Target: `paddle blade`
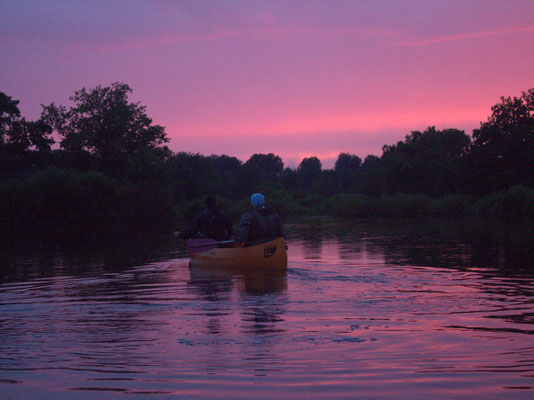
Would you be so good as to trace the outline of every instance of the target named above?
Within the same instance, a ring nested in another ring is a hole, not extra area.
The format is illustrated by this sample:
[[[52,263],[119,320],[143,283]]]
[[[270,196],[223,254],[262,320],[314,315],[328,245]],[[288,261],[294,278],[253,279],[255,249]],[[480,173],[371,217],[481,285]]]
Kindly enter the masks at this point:
[[[204,252],[208,251],[217,247],[219,242],[213,239],[203,238],[197,239],[191,239],[186,242],[187,247],[189,254],[195,254]]]

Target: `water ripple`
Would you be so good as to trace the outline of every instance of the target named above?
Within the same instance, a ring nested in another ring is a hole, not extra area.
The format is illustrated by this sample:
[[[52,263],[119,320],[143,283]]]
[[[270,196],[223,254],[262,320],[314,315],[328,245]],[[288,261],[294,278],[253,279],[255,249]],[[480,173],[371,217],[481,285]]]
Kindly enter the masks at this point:
[[[95,264],[80,273],[71,273],[62,261],[56,272],[40,277],[38,272],[22,273],[17,279],[0,283],[0,388],[5,397],[39,398],[40,392],[51,398],[64,394],[89,393],[105,398],[125,395],[206,398],[247,398],[253,390],[255,398],[352,398],[356,392],[364,398],[411,398],[422,393],[424,398],[513,398],[518,392],[532,394],[531,380],[534,375],[534,344],[532,340],[534,316],[534,281],[526,273],[507,275],[500,269],[485,267],[467,257],[472,251],[467,244],[450,245],[449,241],[410,245],[410,239],[372,232],[372,225],[363,226],[371,233],[337,238],[334,233],[320,240],[293,238],[290,244],[290,261],[287,273],[235,272],[189,268],[187,259],[175,258],[111,269]],[[445,243],[448,251],[444,264],[430,255],[445,253]],[[32,269],[32,264],[26,260],[22,266]]]

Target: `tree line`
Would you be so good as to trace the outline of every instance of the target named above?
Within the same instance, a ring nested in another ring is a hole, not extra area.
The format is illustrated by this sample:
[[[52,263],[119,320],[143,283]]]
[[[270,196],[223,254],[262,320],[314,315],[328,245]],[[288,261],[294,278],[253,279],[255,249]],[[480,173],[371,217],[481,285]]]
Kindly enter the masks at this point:
[[[114,83],[109,86],[75,91],[69,107],[53,104],[43,105],[40,119],[30,122],[20,114],[17,100],[0,91],[0,221],[13,224],[26,221],[53,224],[63,220],[77,221],[77,225],[94,225],[95,221],[140,222],[148,225],[177,216],[188,217],[199,205],[199,199],[209,194],[216,195],[236,213],[246,205],[246,197],[255,191],[267,192],[284,215],[334,213],[340,215],[352,215],[349,210],[361,210],[355,215],[386,215],[399,201],[421,210],[422,203],[449,199],[451,210],[474,205],[482,199],[501,193],[501,202],[519,202],[519,213],[532,214],[531,202],[534,185],[534,87],[518,97],[503,97],[492,108],[491,116],[469,135],[461,130],[428,128],[422,132],[414,130],[395,144],[383,146],[381,156],[368,155],[364,160],[354,154],[340,152],[333,169],[323,169],[318,157],[305,157],[295,169],[285,167],[281,157],[271,153],[255,153],[245,162],[228,155],[204,155],[170,151],[166,144],[169,140],[163,127],[153,123],[142,104],[128,101],[132,90],[126,83]]]

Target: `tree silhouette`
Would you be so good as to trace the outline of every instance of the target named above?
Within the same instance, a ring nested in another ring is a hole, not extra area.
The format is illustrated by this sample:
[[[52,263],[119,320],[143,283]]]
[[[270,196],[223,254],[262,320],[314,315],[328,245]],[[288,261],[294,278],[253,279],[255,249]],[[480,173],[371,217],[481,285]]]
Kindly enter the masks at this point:
[[[185,216],[205,195],[214,194],[228,204],[234,203],[237,212],[250,194],[257,190],[265,193],[278,210],[288,215],[311,212],[320,213],[332,212],[341,215],[415,215],[432,211],[439,215],[462,215],[469,206],[469,212],[478,215],[532,215],[532,201],[534,182],[534,89],[523,92],[521,97],[504,98],[492,108],[492,115],[473,132],[473,140],[461,130],[430,127],[423,131],[413,131],[395,144],[384,146],[382,157],[368,155],[363,162],[358,156],[344,152],[339,154],[333,169],[324,170],[318,157],[304,158],[297,168],[285,168],[279,155],[255,153],[245,163],[226,155],[207,156],[183,152],[173,153],[164,145],[168,141],[163,127],[153,124],[142,104],[128,101],[131,90],[127,84],[114,83],[110,86],[78,90],[71,98],[73,104],[69,107],[54,105],[44,106],[40,120],[28,121],[22,117],[16,101],[0,91],[0,226],[3,218],[17,225],[31,223],[34,215],[40,215],[40,222],[62,218],[90,226],[92,220],[135,221],[150,225],[155,217],[167,220],[174,205],[176,216]],[[61,139],[61,149],[52,149],[54,131]]]
[[[84,88],[78,91],[70,98],[75,104],[69,108],[52,104],[43,107],[42,118],[53,127],[56,132],[62,137],[61,147],[68,152],[88,152],[96,159],[99,169],[114,177],[120,177],[124,175],[128,159],[135,156],[140,156],[159,147],[168,141],[163,126],[153,125],[151,120],[146,113],[146,107],[138,103],[132,103],[128,101],[128,96],[132,91],[128,85],[123,83],[114,83],[108,87],[97,86],[96,88],[88,90]]]
[[[4,93],[0,92],[0,158],[2,162],[0,166],[0,176],[14,174],[19,171],[40,165],[50,150],[54,140],[50,137],[52,130],[50,126],[43,120],[29,121],[22,117],[18,107],[19,101],[15,100],[8,96]]]
[[[460,172],[458,168],[470,145],[470,138],[462,131],[455,129],[438,130],[434,127],[429,127],[424,132],[414,131],[407,135],[404,141],[400,141],[395,145],[383,147],[382,165],[387,169],[387,190],[391,193],[399,192],[410,193],[424,193],[432,195],[440,195],[446,193],[458,191],[457,182],[461,179],[458,175]]]
[[[343,192],[350,191],[354,187],[355,183],[356,174],[361,165],[362,161],[360,157],[347,153],[340,153],[336,161],[334,169],[337,174],[338,180],[339,190]]]
[[[361,158],[356,155],[351,154],[347,153],[340,153],[336,161],[334,169],[337,172],[344,171],[348,170],[355,171],[361,166],[362,162]]]
[[[20,111],[18,107],[19,101],[13,99],[9,96],[2,92],[0,92],[0,143],[5,143],[7,135],[12,123],[20,117]]]
[[[241,185],[240,191],[244,194],[248,191],[254,190],[259,185],[263,183],[277,181],[280,177],[284,166],[281,158],[273,153],[263,154],[257,154],[252,155],[243,166],[240,179]]]
[[[368,155],[365,159],[360,169],[359,169],[355,183],[355,188],[356,192],[372,196],[378,196],[386,192],[386,188],[387,170],[382,161],[381,158],[373,155]]]
[[[297,176],[299,184],[302,189],[306,191],[311,191],[313,187],[320,175],[322,170],[322,166],[320,160],[314,156],[315,157],[304,158],[299,165],[297,169]]]
[[[500,102],[492,107],[492,114],[485,123],[482,123],[480,128],[473,131],[473,144],[471,150],[471,157],[474,176],[471,184],[481,193],[487,193],[497,190],[505,189],[512,185],[521,184],[534,186],[534,88],[524,91],[520,97],[508,98],[502,97]]]
[[[0,91],[0,144],[4,144],[9,146],[10,151],[23,152],[28,150],[49,151],[54,140],[49,137],[52,132],[51,127],[42,120],[34,121],[28,121],[24,118],[20,116],[20,112],[18,107],[19,101],[15,100]]]

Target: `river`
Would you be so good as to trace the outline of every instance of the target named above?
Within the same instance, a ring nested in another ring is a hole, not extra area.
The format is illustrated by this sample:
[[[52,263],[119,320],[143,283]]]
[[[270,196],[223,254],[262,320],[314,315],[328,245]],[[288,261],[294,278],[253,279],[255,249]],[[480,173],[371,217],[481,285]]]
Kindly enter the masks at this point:
[[[34,238],[1,245],[0,314],[0,398],[21,399],[151,398],[238,399],[352,399],[478,399],[534,399],[534,236],[532,223],[506,223],[495,221],[408,219],[342,221],[318,218],[292,220],[286,224],[289,263],[287,273],[231,272],[190,267],[184,244],[168,237],[118,241],[96,240],[60,244]]]

